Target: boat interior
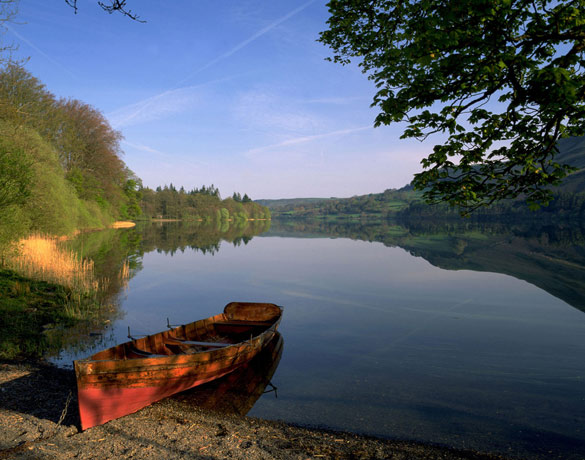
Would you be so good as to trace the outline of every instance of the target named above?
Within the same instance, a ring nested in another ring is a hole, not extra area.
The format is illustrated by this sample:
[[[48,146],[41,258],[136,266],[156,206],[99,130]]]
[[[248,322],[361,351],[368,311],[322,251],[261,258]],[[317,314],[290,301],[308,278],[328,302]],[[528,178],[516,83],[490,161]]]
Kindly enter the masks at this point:
[[[97,353],[88,359],[94,360],[125,359],[134,359],[183,354],[194,354],[223,348],[252,339],[278,323],[282,312],[281,308],[271,304],[259,304],[232,302],[225,307],[223,314],[177,327],[155,334],[139,338],[134,338],[130,341]]]

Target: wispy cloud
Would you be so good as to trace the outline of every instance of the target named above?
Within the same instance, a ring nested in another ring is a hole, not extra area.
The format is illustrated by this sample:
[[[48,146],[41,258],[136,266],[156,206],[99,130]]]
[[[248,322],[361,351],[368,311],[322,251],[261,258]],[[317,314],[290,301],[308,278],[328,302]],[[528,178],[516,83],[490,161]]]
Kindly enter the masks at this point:
[[[19,33],[12,27],[6,23],[2,25],[20,41],[24,43],[34,50],[40,55],[46,59],[50,62],[64,70],[69,74],[75,78],[79,78],[80,77],[64,65],[52,57],[35,45],[35,44]]]
[[[162,156],[167,156],[169,155],[161,151],[145,145],[139,144],[134,143],[124,140],[123,139],[122,144],[132,148],[133,149],[140,151],[157,155]]]
[[[186,87],[178,89],[169,90],[127,106],[121,108],[107,114],[107,117],[115,128],[120,128],[147,122],[157,120],[179,112],[183,111],[199,102],[202,97],[196,87]]]
[[[315,2],[317,0],[310,0],[305,3],[261,29],[226,52],[213,59],[187,76],[177,83],[177,86],[183,84],[196,75],[201,72],[230,57],[231,56],[270,31],[302,11]]]
[[[161,161],[166,161],[170,158],[177,158],[177,155],[174,154],[172,155],[146,145],[130,142],[126,140],[122,140],[122,144],[129,147],[134,150],[147,153],[161,157]],[[188,164],[192,166],[209,166],[209,164],[205,162],[192,158],[192,155],[186,154],[182,165]]]
[[[200,104],[209,91],[202,91],[203,88],[234,79],[247,74],[242,73],[212,80],[195,85],[179,88],[170,89],[155,95],[117,109],[107,114],[106,115],[115,128],[119,128],[161,119],[173,114],[181,112]]]
[[[274,94],[269,91],[253,90],[240,95],[233,109],[235,118],[240,123],[255,130],[273,132],[285,132],[289,135],[323,130],[326,124],[321,117],[298,107],[295,99],[278,94]]]
[[[358,127],[341,130],[308,136],[304,136],[293,138],[277,143],[257,148],[251,149],[246,153],[251,154],[251,155],[269,150],[274,150],[282,148],[310,142],[320,139],[343,136],[349,134],[372,129],[372,126],[361,126],[363,127]]]

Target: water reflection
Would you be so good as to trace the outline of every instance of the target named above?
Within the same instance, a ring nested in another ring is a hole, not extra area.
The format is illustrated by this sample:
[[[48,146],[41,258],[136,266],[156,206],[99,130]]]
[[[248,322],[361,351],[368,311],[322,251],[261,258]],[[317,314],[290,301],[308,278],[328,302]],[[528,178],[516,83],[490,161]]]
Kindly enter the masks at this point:
[[[265,236],[304,237],[336,237],[375,242],[380,242],[389,247],[401,247],[414,256],[423,258],[435,266],[447,270],[468,270],[506,274],[533,284],[585,313],[585,230],[582,226],[554,225],[540,225],[536,222],[509,224],[487,223],[481,224],[466,222],[436,223],[428,221],[416,221],[397,223],[386,222],[348,223],[317,221],[275,221],[270,232]]]
[[[578,226],[556,226],[531,223],[503,224],[494,223],[484,224],[462,222],[437,224],[429,221],[414,221],[402,224],[387,222],[347,223],[304,220],[306,221],[274,221],[271,226],[271,221],[251,221],[239,226],[233,225],[218,230],[215,226],[189,222],[164,222],[142,224],[133,229],[113,230],[84,234],[67,244],[78,253],[93,260],[99,277],[111,279],[107,295],[111,302],[124,288],[115,275],[125,260],[129,260],[132,276],[142,269],[142,259],[146,253],[154,252],[170,255],[191,250],[207,255],[217,255],[223,241],[236,246],[247,245],[256,235],[291,237],[335,237],[383,243],[387,247],[400,247],[440,268],[451,270],[470,270],[506,274],[526,281],[539,287],[579,309],[585,312],[585,230]]]
[[[237,223],[224,222],[219,228],[213,224],[207,224],[196,222],[158,222],[139,225],[133,230],[140,233],[141,239],[140,249],[142,254],[154,251],[161,253],[173,255],[177,252],[185,252],[188,248],[204,254],[214,255],[219,251],[222,242],[230,243],[234,246],[247,245],[253,237],[269,230],[271,221],[241,221]]]
[[[170,255],[188,250],[192,250],[208,255],[217,254],[223,241],[236,246],[248,244],[253,237],[269,229],[270,221],[239,221],[233,224],[226,222],[218,229],[216,225],[197,222],[165,222],[143,223],[132,228],[83,233],[74,239],[61,243],[80,256],[94,261],[96,277],[104,281],[105,289],[100,294],[101,308],[82,312],[82,318],[72,327],[68,324],[48,324],[44,333],[43,347],[39,352],[45,355],[50,361],[63,367],[70,367],[73,360],[86,356],[113,345],[118,341],[111,326],[118,320],[123,319],[124,313],[120,307],[121,299],[127,286],[127,279],[117,276],[126,263],[129,268],[129,279],[142,270],[144,254],[153,252]]]
[[[284,342],[281,334],[277,333],[256,357],[244,366],[222,378],[197,387],[172,397],[175,402],[185,407],[196,407],[226,414],[245,415],[250,411],[258,399],[266,392],[266,388],[270,385],[268,392],[276,391],[270,383],[282,356]]]
[[[585,231],[580,227],[528,224],[482,224],[462,222],[437,224],[429,221],[414,221],[406,223],[376,222],[333,222],[304,220],[300,221],[273,221],[251,221],[237,225],[228,225],[221,228],[196,222],[160,222],[139,224],[136,228],[86,233],[64,244],[82,256],[94,260],[97,277],[110,280],[104,293],[103,308],[94,312],[73,328],[53,325],[46,328],[45,354],[58,363],[69,363],[72,357],[91,353],[115,343],[116,339],[112,334],[111,325],[124,316],[118,305],[126,287],[116,274],[125,262],[129,263],[131,278],[143,269],[144,254],[155,253],[173,256],[188,250],[207,255],[217,255],[223,242],[235,246],[246,246],[255,236],[346,238],[381,243],[388,247],[400,247],[440,268],[450,270],[468,270],[506,274],[533,284],[580,310],[585,312]]]

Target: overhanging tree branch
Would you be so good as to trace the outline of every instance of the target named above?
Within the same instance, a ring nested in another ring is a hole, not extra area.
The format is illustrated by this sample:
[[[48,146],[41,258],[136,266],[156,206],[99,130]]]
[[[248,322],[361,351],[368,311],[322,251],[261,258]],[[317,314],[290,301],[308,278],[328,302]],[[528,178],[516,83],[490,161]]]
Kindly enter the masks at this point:
[[[449,2],[437,0],[372,0],[365,2],[350,0],[331,0],[328,5],[331,16],[328,21],[329,29],[321,33],[320,40],[334,51],[332,61],[345,64],[355,60],[369,78],[375,81],[378,89],[372,104],[380,110],[375,121],[375,126],[401,121],[408,122],[401,138],[425,139],[436,132],[448,132],[449,138],[422,161],[424,170],[415,176],[413,184],[423,190],[429,201],[445,201],[465,209],[473,209],[499,200],[523,196],[532,206],[548,203],[551,187],[558,184],[573,168],[553,162],[559,138],[585,135],[585,57],[585,0],[460,0]],[[498,102],[490,101],[497,94]],[[452,161],[460,157],[458,165]]]
[[[134,13],[129,9],[126,8],[127,0],[109,0],[109,2],[105,2],[99,1],[97,3],[102,9],[110,14],[115,13],[120,13],[126,16],[135,21],[144,23],[145,21],[140,19],[138,15]],[[64,0],[68,5],[74,9],[75,13],[78,11],[77,0]]]

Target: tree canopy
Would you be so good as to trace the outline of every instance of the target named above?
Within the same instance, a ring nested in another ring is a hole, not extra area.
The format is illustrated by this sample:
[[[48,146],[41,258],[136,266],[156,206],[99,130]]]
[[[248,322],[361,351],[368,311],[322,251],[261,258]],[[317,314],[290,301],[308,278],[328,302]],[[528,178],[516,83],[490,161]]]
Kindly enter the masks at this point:
[[[58,234],[69,233],[76,229],[102,227],[119,218],[136,218],[141,212],[138,204],[140,200],[139,180],[122,161],[120,144],[121,134],[111,127],[101,112],[89,105],[74,99],[57,99],[40,81],[19,65],[8,63],[0,68],[0,243],[13,239],[30,230]]]
[[[585,0],[453,0],[448,2],[436,0],[331,0],[328,4],[329,11],[328,30],[321,33],[319,40],[334,50],[333,61],[344,65],[355,59],[377,88],[372,105],[379,109],[374,126],[406,122],[402,138],[425,139],[436,132],[445,137],[422,162],[423,171],[415,176],[413,183],[430,202],[445,201],[469,210],[504,199],[522,197],[533,207],[547,203],[551,196],[550,187],[558,184],[573,168],[554,162],[559,138],[585,135]]]

